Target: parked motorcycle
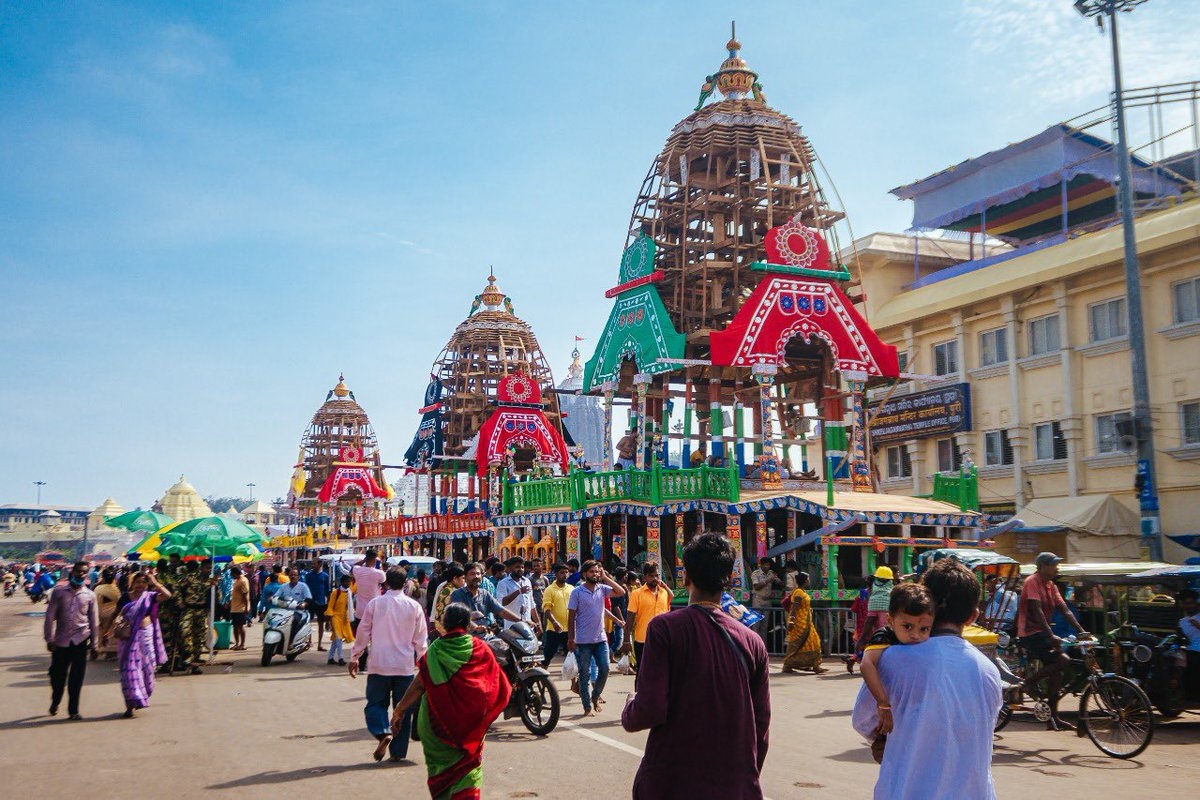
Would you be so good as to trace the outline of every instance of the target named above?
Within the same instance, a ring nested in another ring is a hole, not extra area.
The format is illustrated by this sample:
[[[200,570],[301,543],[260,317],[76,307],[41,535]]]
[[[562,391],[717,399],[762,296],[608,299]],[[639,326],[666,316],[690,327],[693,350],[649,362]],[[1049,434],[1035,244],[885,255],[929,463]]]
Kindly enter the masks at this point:
[[[1173,719],[1195,703],[1189,704],[1185,679],[1187,663],[1186,642],[1176,633],[1160,636],[1140,631],[1136,625],[1127,625],[1116,631],[1113,637],[1114,669],[1137,682],[1163,717]]]
[[[308,613],[300,609],[297,602],[291,601],[284,604],[277,603],[267,610],[263,624],[263,639],[261,661],[263,667],[269,666],[274,655],[283,655],[290,663],[301,653],[311,647],[312,620]]]
[[[533,734],[543,736],[551,732],[557,724],[560,713],[560,699],[547,670],[541,667],[541,642],[527,623],[520,622],[487,636],[485,640],[493,652],[512,686],[510,701],[503,714],[504,719],[520,716],[525,727]]]

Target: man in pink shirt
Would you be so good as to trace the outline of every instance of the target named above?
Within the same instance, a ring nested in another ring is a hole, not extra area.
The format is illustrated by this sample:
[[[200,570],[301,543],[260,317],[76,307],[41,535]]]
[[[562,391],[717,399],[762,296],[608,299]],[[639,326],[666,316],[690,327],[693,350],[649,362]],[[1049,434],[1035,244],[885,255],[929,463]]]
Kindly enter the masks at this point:
[[[356,610],[356,616],[361,619],[363,611],[366,605],[381,594],[381,587],[385,579],[385,572],[379,568],[378,552],[372,548],[364,552],[364,559],[351,569],[351,576],[354,583],[354,598]]]
[[[427,626],[422,606],[403,592],[407,576],[403,569],[390,569],[385,576],[386,593],[368,602],[360,613],[360,621],[348,670],[351,677],[355,678],[359,670],[359,657],[369,648],[367,671],[365,718],[368,730],[379,741],[373,755],[378,762],[388,753],[392,762],[406,759],[414,713],[406,714],[397,736],[392,736],[391,711],[401,700],[414,678],[417,659],[424,654],[427,646]]]
[[[79,704],[89,651],[94,658],[99,639],[98,608],[95,594],[85,586],[89,566],[83,561],[76,563],[69,574],[68,583],[59,583],[52,589],[44,619],[44,637],[52,657],[49,672],[53,698],[48,714],[56,716],[65,688],[68,694],[68,712],[71,720],[80,720]]]

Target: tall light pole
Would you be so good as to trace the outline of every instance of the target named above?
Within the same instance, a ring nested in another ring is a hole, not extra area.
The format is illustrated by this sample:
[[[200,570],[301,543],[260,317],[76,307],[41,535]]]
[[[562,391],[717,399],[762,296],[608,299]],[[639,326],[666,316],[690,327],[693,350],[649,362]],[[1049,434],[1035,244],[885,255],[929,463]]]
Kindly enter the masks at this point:
[[[47,485],[45,481],[38,480],[34,482],[36,489],[36,505],[41,505],[41,491],[43,486]]]
[[[1133,215],[1134,190],[1126,130],[1119,48],[1117,13],[1130,11],[1147,0],[1074,0],[1075,9],[1083,16],[1096,19],[1102,31],[1106,17],[1109,23],[1114,79],[1114,95],[1119,183],[1118,192],[1124,240],[1124,261],[1131,358],[1133,409],[1133,432],[1137,445],[1137,469],[1135,483],[1141,514],[1142,544],[1148,548],[1151,560],[1162,561],[1163,548],[1155,470],[1153,425],[1151,414],[1140,278]]]
[[[250,489],[250,495],[249,497],[250,501],[254,501],[254,488],[256,487],[256,483],[251,482],[245,485]]]

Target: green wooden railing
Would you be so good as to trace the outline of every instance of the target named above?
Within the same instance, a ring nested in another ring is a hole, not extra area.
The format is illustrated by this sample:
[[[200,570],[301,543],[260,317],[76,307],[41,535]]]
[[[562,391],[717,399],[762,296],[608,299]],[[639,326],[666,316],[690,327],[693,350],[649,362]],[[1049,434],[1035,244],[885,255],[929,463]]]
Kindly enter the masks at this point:
[[[574,471],[565,477],[505,483],[502,503],[503,513],[550,508],[582,509],[592,505],[617,501],[641,502],[653,505],[684,500],[714,499],[737,502],[741,494],[736,466],[714,468],[706,466],[693,469],[666,469],[656,464],[649,470],[621,470],[593,473]]]
[[[979,501],[977,470],[975,466],[971,465],[969,471],[964,470],[959,474],[935,474],[933,491],[931,499],[956,505],[963,511],[979,511]]]

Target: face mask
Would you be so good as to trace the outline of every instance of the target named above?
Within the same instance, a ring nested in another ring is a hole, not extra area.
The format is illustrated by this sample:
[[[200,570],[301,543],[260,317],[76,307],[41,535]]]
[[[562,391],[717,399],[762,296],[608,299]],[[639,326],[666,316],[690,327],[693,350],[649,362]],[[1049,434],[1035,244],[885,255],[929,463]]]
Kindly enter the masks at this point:
[[[71,585],[76,586],[82,586],[86,579],[74,576],[71,576],[69,580]]]

